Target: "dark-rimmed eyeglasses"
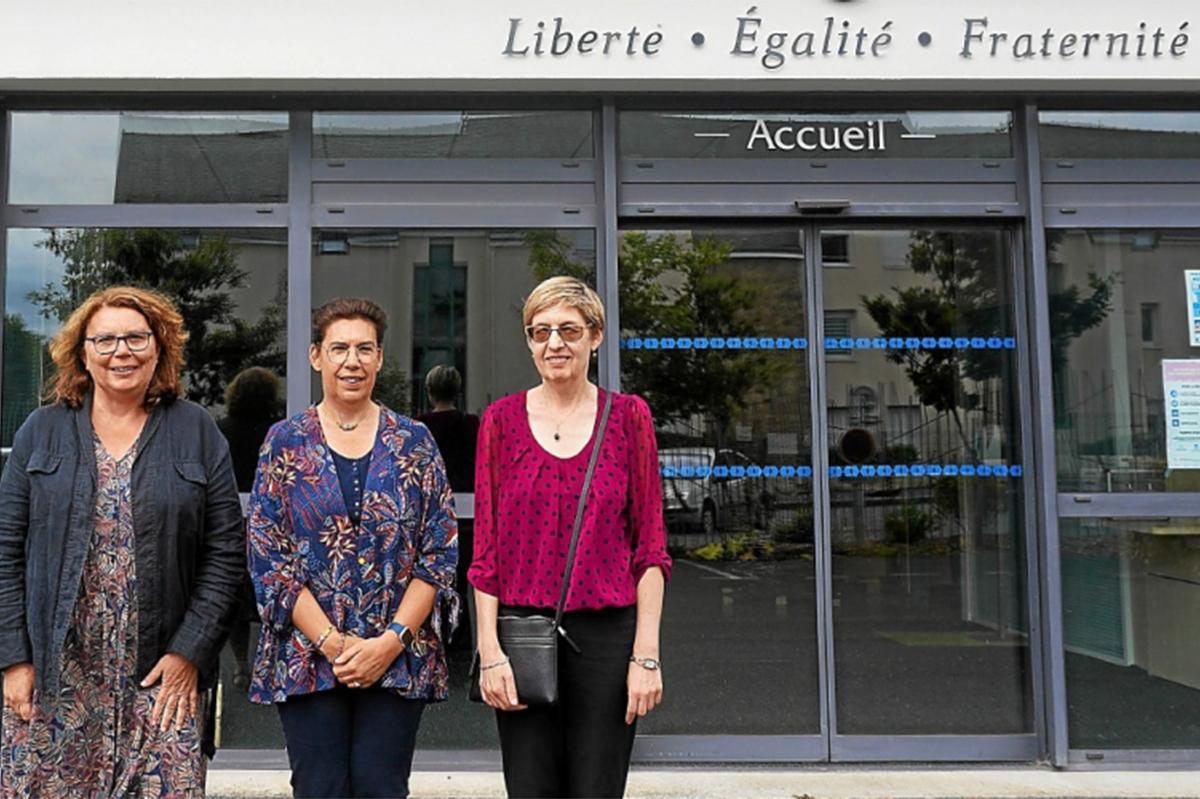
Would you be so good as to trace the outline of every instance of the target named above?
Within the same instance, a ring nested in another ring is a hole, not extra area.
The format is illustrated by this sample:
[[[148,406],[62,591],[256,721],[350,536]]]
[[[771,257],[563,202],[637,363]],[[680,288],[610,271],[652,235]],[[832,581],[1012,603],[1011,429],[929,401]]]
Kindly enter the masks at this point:
[[[373,364],[379,356],[380,348],[374,343],[362,343],[352,347],[348,344],[338,342],[329,345],[326,350],[327,355],[332,362],[339,365],[346,363],[352,350],[356,353],[358,362],[362,364]]]
[[[552,334],[557,333],[564,342],[573,343],[580,341],[583,337],[586,331],[591,325],[580,325],[572,323],[568,323],[559,326],[543,325],[530,325],[525,328],[525,332],[529,340],[539,344],[548,342]]]
[[[105,334],[84,337],[85,341],[91,342],[95,351],[99,355],[110,355],[115,353],[123,341],[130,352],[140,352],[146,350],[153,337],[152,331],[136,331],[121,335]]]

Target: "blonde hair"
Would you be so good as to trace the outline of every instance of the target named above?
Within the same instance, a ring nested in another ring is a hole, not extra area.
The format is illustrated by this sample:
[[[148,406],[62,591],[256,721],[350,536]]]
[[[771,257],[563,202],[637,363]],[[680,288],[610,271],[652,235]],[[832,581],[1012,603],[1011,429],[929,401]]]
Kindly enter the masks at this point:
[[[75,309],[48,346],[56,371],[46,385],[45,397],[78,409],[92,388],[92,378],[84,366],[82,351],[86,330],[92,316],[103,307],[126,308],[138,311],[146,320],[154,336],[158,351],[158,360],[144,402],[146,408],[163,401],[171,401],[182,395],[180,377],[184,362],[184,345],[188,338],[181,315],[172,301],[159,292],[128,286],[115,286],[95,292]]]
[[[577,278],[566,276],[557,276],[546,279],[533,289],[524,303],[523,312],[523,326],[529,326],[534,316],[543,311],[559,305],[565,305],[579,311],[587,324],[597,331],[602,332],[605,327],[605,310],[599,295],[589,286]]]

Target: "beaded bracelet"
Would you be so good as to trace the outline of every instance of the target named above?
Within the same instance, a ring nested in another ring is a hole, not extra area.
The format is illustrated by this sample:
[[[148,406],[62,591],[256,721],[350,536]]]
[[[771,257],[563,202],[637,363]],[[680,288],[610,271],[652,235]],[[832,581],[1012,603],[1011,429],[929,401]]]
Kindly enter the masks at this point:
[[[508,657],[504,655],[503,659],[486,665],[481,665],[479,669],[481,672],[499,667],[509,663],[510,662]]]

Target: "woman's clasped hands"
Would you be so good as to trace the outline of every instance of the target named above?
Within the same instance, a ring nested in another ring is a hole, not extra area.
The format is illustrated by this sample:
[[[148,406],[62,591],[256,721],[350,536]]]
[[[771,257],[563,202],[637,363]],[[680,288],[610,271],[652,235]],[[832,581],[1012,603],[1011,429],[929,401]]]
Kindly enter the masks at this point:
[[[388,632],[371,638],[363,638],[350,634],[337,634],[321,646],[322,653],[333,666],[334,675],[338,682],[352,688],[365,688],[376,684],[399,655],[403,649],[397,637]]]

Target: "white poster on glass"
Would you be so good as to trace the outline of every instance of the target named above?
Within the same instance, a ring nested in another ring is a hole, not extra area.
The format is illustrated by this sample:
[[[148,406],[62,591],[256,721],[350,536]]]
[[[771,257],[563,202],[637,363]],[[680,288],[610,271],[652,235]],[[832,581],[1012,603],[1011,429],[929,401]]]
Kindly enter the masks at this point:
[[[1200,360],[1164,360],[1162,364],[1165,408],[1167,464],[1169,469],[1200,469]]]
[[[1186,300],[1188,304],[1188,328],[1190,344],[1193,347],[1200,347],[1200,270],[1185,270],[1186,292]]]

